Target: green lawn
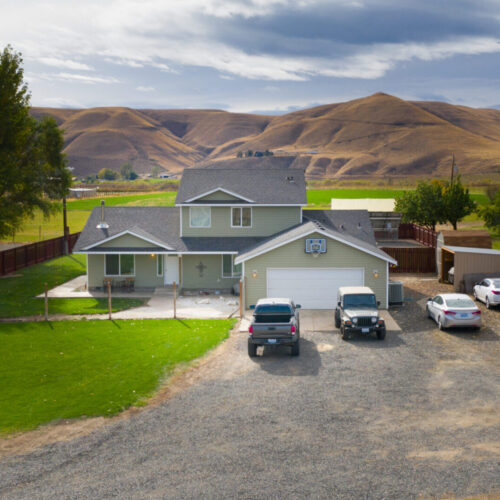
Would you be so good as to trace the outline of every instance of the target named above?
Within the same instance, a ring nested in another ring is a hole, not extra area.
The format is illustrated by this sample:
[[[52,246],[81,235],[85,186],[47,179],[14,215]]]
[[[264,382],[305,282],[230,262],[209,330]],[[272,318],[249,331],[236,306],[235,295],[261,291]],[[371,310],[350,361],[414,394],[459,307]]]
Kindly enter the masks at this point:
[[[104,321],[76,321],[0,324],[0,346],[2,353],[0,368],[0,433],[28,430],[55,419],[114,415],[132,405],[142,404],[155,391],[160,381],[178,365],[197,358],[226,338],[235,320],[164,320]]]
[[[44,313],[44,301],[35,297],[44,292],[44,283],[47,282],[49,289],[85,273],[85,255],[72,255],[67,257],[61,257],[17,271],[14,276],[0,278],[0,318],[27,316]],[[54,298],[49,300],[49,313],[80,314],[94,314],[107,312],[107,299],[95,299],[91,298],[73,299]],[[117,311],[144,304],[142,299],[112,299],[113,311]]]
[[[343,199],[350,198],[375,198],[380,199],[395,198],[403,194],[405,190],[393,189],[307,189],[308,208],[331,208],[331,198]],[[489,200],[487,196],[483,193],[471,193],[472,198],[479,204],[487,204]]]

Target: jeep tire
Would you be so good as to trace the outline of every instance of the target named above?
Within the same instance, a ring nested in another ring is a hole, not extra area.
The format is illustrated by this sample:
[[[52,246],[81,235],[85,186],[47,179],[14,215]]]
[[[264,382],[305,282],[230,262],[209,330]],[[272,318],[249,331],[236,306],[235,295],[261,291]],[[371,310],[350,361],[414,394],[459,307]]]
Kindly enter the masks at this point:
[[[377,332],[377,339],[380,340],[384,340],[386,335],[386,329],[384,328],[378,331]]]

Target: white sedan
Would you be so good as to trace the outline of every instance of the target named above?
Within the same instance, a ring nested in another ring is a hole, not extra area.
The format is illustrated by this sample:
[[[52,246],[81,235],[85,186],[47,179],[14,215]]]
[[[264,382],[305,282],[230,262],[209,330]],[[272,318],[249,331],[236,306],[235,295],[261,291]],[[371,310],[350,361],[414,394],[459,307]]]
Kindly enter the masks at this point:
[[[427,300],[426,308],[428,316],[436,322],[440,330],[451,327],[467,327],[480,328],[481,324],[481,311],[467,294],[454,294],[441,294]]]
[[[485,303],[488,309],[493,306],[500,305],[500,279],[496,279],[486,278],[481,281],[474,286],[473,291],[474,298],[481,301]]]

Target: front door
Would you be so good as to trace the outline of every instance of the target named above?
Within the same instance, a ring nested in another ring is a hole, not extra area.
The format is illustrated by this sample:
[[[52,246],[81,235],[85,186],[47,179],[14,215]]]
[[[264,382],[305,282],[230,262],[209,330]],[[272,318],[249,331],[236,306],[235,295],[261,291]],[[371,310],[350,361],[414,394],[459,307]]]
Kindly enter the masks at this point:
[[[175,281],[178,286],[179,284],[179,260],[178,256],[164,255],[164,285],[171,285]]]

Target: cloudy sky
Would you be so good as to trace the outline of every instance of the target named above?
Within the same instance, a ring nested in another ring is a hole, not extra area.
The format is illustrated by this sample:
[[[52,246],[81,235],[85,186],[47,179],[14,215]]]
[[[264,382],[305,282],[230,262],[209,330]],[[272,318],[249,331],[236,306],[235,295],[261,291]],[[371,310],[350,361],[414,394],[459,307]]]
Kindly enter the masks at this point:
[[[117,106],[167,108],[217,108],[231,111],[279,113],[320,104],[343,101],[382,91],[407,99],[438,100],[478,107],[500,107],[500,0],[96,0],[0,0],[0,47],[10,44],[23,54],[26,79],[32,92],[32,104],[36,106],[70,107]]]

